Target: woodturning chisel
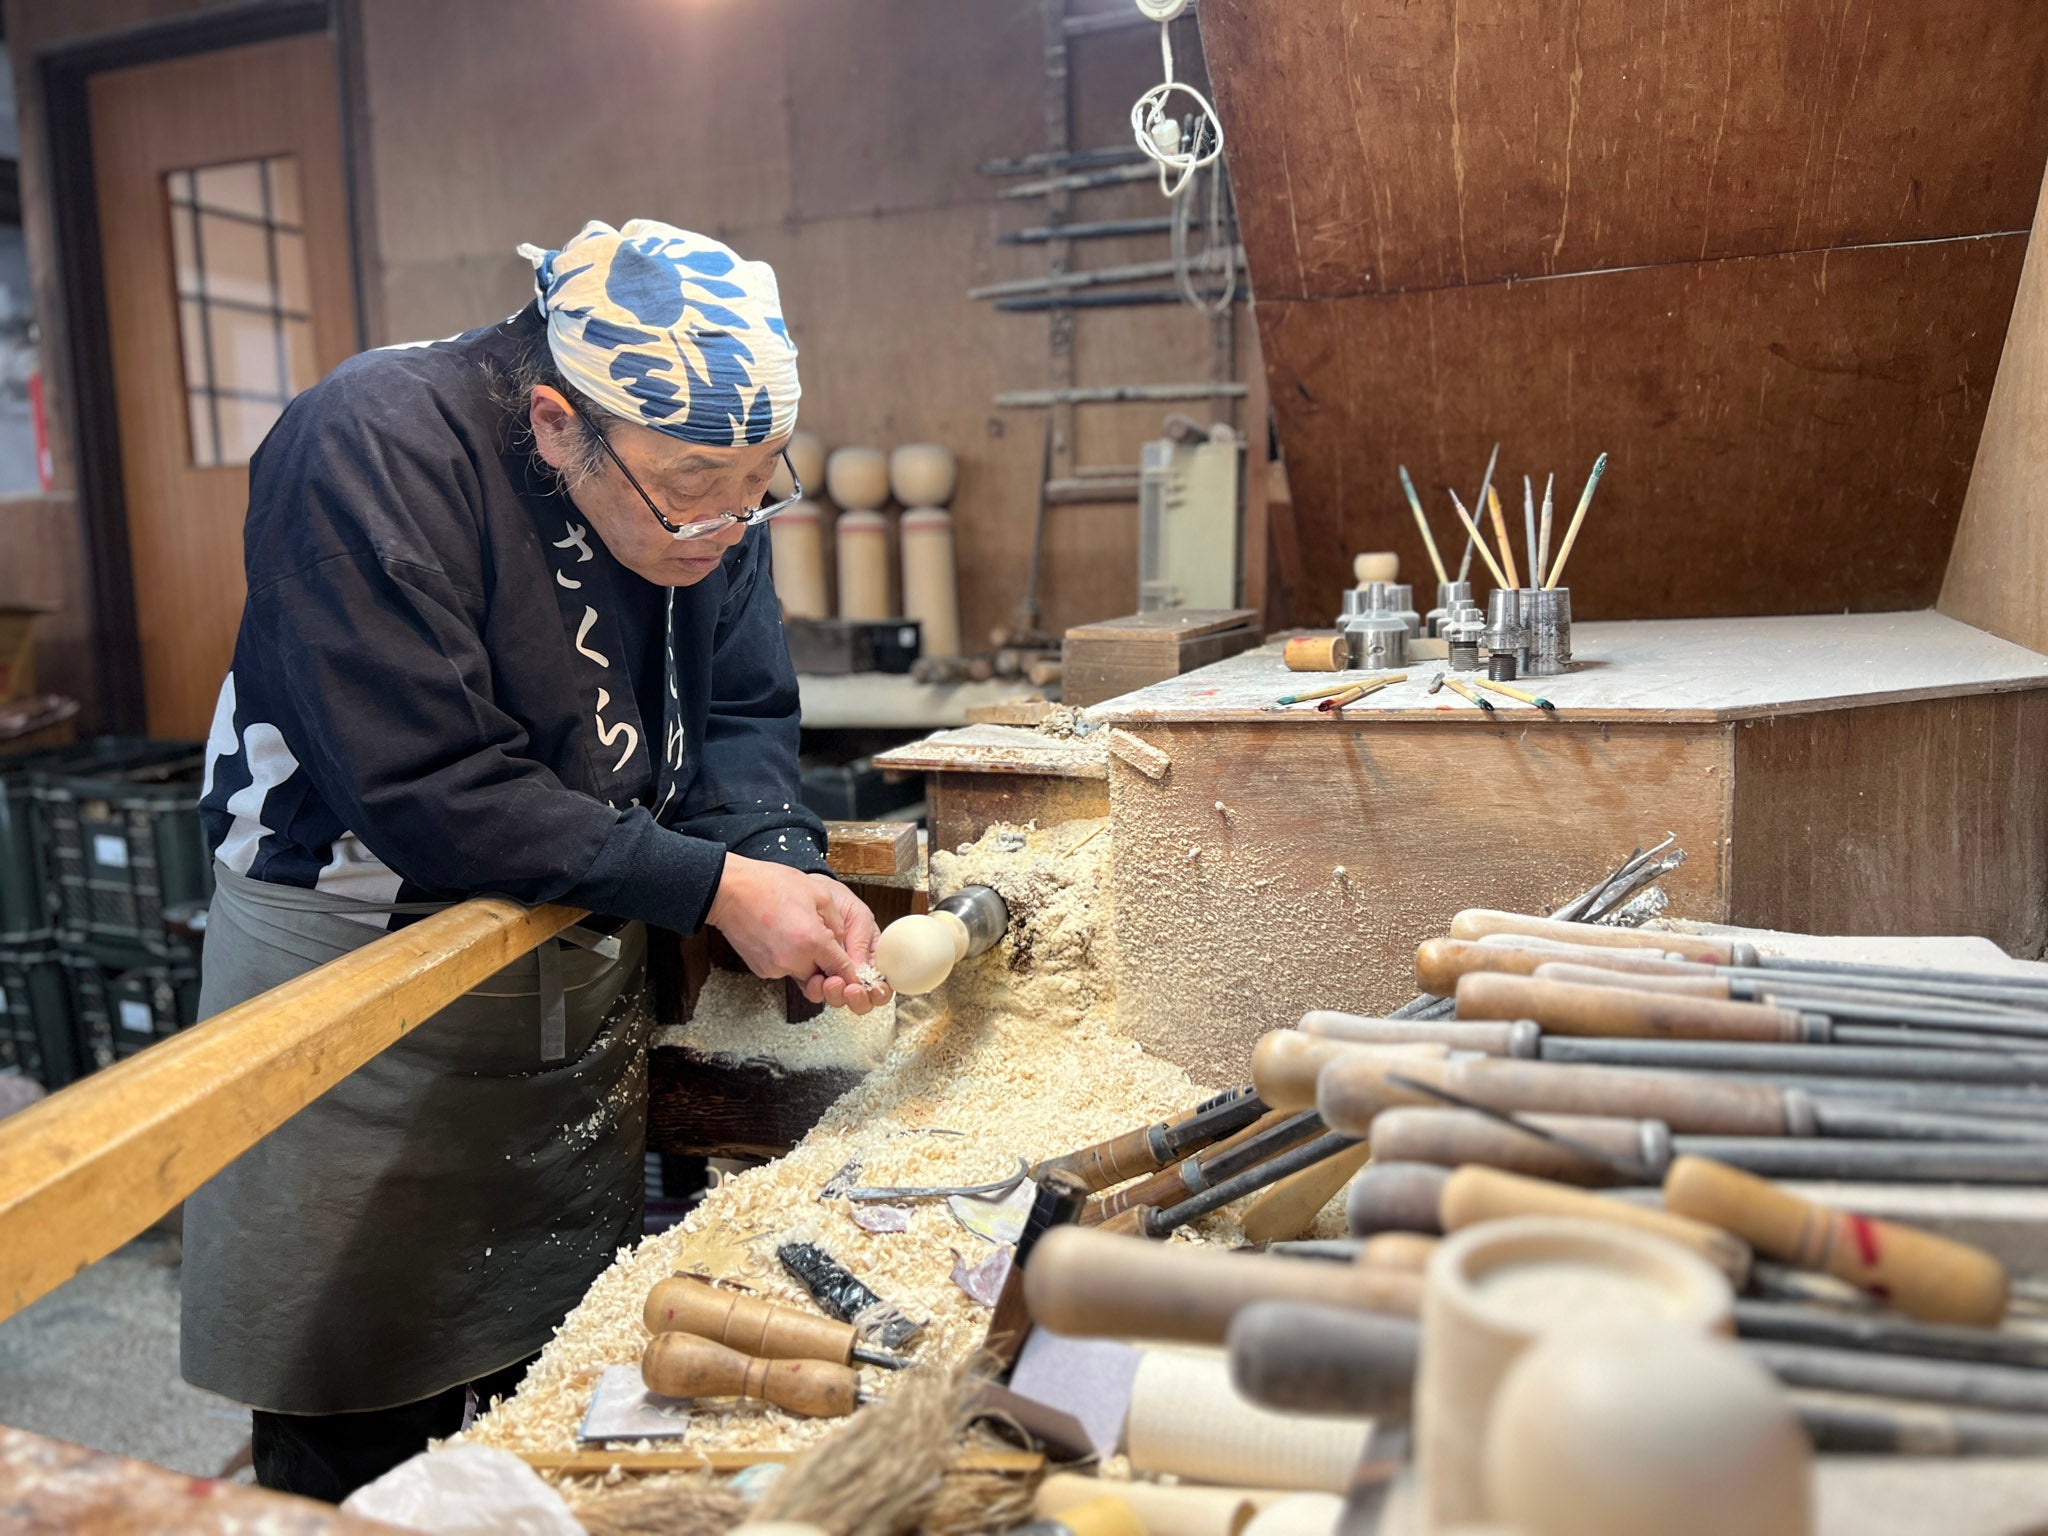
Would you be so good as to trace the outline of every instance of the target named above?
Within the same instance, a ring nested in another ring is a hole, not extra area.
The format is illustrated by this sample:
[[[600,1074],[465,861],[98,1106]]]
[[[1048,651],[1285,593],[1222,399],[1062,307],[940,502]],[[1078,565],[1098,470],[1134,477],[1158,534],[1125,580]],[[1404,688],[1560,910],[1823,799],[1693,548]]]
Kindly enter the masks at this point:
[[[850,1415],[863,1399],[858,1387],[858,1372],[847,1366],[816,1359],[758,1359],[691,1333],[673,1332],[656,1334],[642,1354],[642,1380],[650,1392],[676,1398],[729,1397],[766,1402],[792,1413],[815,1418]]]
[[[1318,1133],[1324,1128],[1313,1109],[1291,1113],[1274,1109],[1237,1134],[1152,1175],[1107,1192],[1091,1200],[1081,1219],[1082,1226],[1096,1225],[1133,1206],[1167,1207]]]
[[[1073,1174],[1091,1193],[1146,1175],[1247,1127],[1269,1111],[1249,1085],[1212,1099],[1178,1120],[1142,1127],[1096,1145],[1041,1162],[1029,1171],[1038,1182],[1055,1169]]]
[[[1177,1228],[1357,1146],[1360,1138],[1329,1133],[1280,1153],[1165,1209],[1133,1205],[1101,1224],[1104,1232],[1131,1233],[1154,1239],[1166,1237]]]
[[[847,1365],[855,1362],[898,1370],[907,1363],[898,1357],[862,1346],[854,1326],[728,1289],[691,1276],[677,1275],[656,1284],[650,1291],[642,1315],[649,1333],[686,1332],[763,1359],[816,1359]]]

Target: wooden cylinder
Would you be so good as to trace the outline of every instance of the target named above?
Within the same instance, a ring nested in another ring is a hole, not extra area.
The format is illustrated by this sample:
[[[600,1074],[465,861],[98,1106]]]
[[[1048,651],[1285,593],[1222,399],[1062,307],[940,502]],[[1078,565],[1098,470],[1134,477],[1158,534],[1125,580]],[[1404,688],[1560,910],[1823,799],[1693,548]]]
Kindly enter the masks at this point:
[[[1372,1121],[1369,1143],[1375,1161],[1430,1163],[1453,1168],[1475,1164],[1573,1184],[1602,1186],[1660,1180],[1669,1159],[1670,1136],[1660,1123],[1615,1117],[1534,1114],[1519,1117],[1535,1126],[1619,1158],[1646,1165],[1643,1177],[1631,1180],[1606,1162],[1519,1130],[1476,1112],[1456,1108],[1410,1106],[1387,1109]]]
[[[1438,1237],[1420,1232],[1404,1231],[1385,1231],[1367,1238],[1361,1246],[1356,1262],[1364,1265],[1405,1271],[1422,1274],[1441,1241]]]
[[[1285,1412],[1354,1417],[1405,1417],[1409,1411],[1421,1332],[1413,1320],[1307,1303],[1269,1302],[1246,1307],[1233,1321],[1227,1338],[1233,1384],[1244,1396],[1265,1407]]]
[[[941,444],[915,443],[898,446],[889,456],[889,483],[897,501],[906,508],[939,508],[951,500],[957,483],[957,462],[952,452]]]
[[[787,450],[787,455],[797,477],[803,484],[807,497],[814,499],[826,494],[826,476],[827,454],[822,440],[817,434],[800,428],[792,434]]]
[[[1124,1430],[1124,1449],[1134,1470],[1223,1482],[1334,1492],[1346,1488],[1370,1428],[1356,1418],[1304,1418],[1265,1409],[1235,1390],[1228,1360],[1207,1352],[1143,1350],[1133,1379]]]
[[[1043,1479],[1034,1498],[1033,1511],[1039,1518],[1056,1518],[1064,1511],[1108,1494],[1124,1499],[1143,1523],[1149,1536],[1240,1536],[1260,1505],[1277,1497],[1271,1490],[1166,1484],[1143,1481],[1112,1481],[1074,1472],[1057,1472]]]
[[[940,508],[920,506],[904,513],[900,521],[903,575],[904,615],[922,623],[921,655],[951,657],[960,653],[960,633],[952,516]]]
[[[689,1276],[675,1275],[651,1287],[643,1312],[643,1322],[650,1333],[689,1332],[761,1359],[816,1359],[850,1365],[857,1334],[850,1324],[775,1304]]]
[[[1068,1506],[1057,1515],[1033,1523],[1020,1529],[1031,1536],[1147,1536],[1147,1528],[1126,1499],[1115,1493],[1105,1493],[1095,1498]]]
[[[830,617],[831,608],[826,586],[822,522],[818,506],[804,500],[768,521],[774,586],[785,618],[819,619]]]
[[[1502,1056],[1535,1056],[1541,1032],[1531,1021],[1422,1020],[1365,1018],[1321,1009],[1306,1013],[1297,1027],[1300,1033],[1320,1038],[1374,1045],[1413,1043],[1438,1043],[1453,1051]]]
[[[1420,1302],[1420,1286],[1412,1275],[1361,1269],[1354,1265],[1315,1263],[1136,1241],[1101,1230],[1069,1227],[1047,1232],[1025,1266],[1024,1292],[1034,1321],[1054,1331],[1081,1337],[1130,1337],[1221,1344],[1236,1313],[1257,1300],[1303,1300],[1413,1316]]]
[[[1418,988],[1437,996],[1450,996],[1461,976],[1477,971],[1529,976],[1545,964],[1570,963],[1600,967],[1622,975],[1642,972],[1703,974],[1695,962],[1667,959],[1657,952],[1585,945],[1568,945],[1546,941],[1519,944],[1434,937],[1417,947],[1415,971]]]
[[[1288,670],[1298,672],[1336,672],[1346,669],[1350,658],[1349,643],[1342,634],[1297,636],[1289,639],[1284,645],[1283,660]]]
[[[1769,1181],[1708,1159],[1686,1156],[1675,1160],[1663,1184],[1666,1208],[1737,1234],[1760,1252],[1796,1266],[1819,1269],[1880,1296],[1899,1311],[1923,1320],[1989,1327],[2003,1319],[2010,1283],[2004,1265],[1981,1249],[1905,1226],[1836,1210],[1805,1200]]]
[[[1660,1120],[1677,1133],[1740,1136],[1780,1136],[1789,1134],[1785,1091],[1769,1084],[1710,1079],[1696,1075],[1504,1059],[1476,1059],[1445,1062],[1375,1062],[1369,1058],[1332,1060],[1320,1074],[1316,1106],[1331,1130],[1354,1136],[1369,1136],[1373,1116],[1397,1104],[1441,1105],[1441,1101],[1387,1083],[1389,1072],[1442,1087],[1490,1108],[1509,1111],[1570,1113]]]
[[[1748,1284],[1754,1253],[1746,1242],[1720,1228],[1666,1211],[1594,1194],[1546,1180],[1479,1166],[1468,1166],[1449,1174],[1439,1201],[1439,1215],[1445,1231],[1455,1232],[1487,1222],[1527,1216],[1563,1217],[1607,1222],[1649,1232],[1680,1244],[1720,1270],[1738,1290]]]
[[[1653,1321],[1559,1331],[1534,1343],[1508,1372],[1496,1395],[1484,1453],[1484,1501],[1492,1518],[1525,1536],[1720,1536],[1810,1536],[1814,1529],[1813,1452],[1790,1398],[1757,1362],[1730,1342]]]
[[[1384,1232],[1441,1233],[1440,1208],[1441,1194],[1450,1174],[1436,1165],[1374,1163],[1355,1176],[1346,1196],[1347,1223],[1352,1234],[1363,1236]]]
[[[875,511],[855,510],[841,513],[836,525],[839,609],[840,618],[871,621],[893,617],[891,610],[887,519]]]
[[[1433,1042],[1371,1045],[1311,1036],[1296,1030],[1269,1031],[1255,1046],[1253,1056],[1253,1080],[1261,1099],[1271,1107],[1291,1111],[1315,1107],[1317,1076],[1328,1063],[1341,1059],[1393,1061],[1440,1061],[1448,1057],[1449,1047]]]
[[[1480,1019],[1530,1018],[1549,1033],[1608,1038],[1658,1038],[1783,1043],[1814,1043],[1816,1035],[1799,1012],[1766,1004],[1733,1002],[1616,987],[1579,985],[1521,976],[1476,972],[1464,976],[1455,984],[1458,1016]]]
[[[1369,552],[1355,555],[1353,565],[1354,580],[1358,586],[1363,587],[1375,582],[1393,582],[1398,579],[1399,567],[1399,555],[1395,552]]]
[[[1739,962],[1732,942],[1667,932],[1607,927],[1602,925],[1563,921],[1489,909],[1467,909],[1456,914],[1451,925],[1451,937],[1475,940],[1494,934],[1511,934],[1547,938],[1571,944],[1657,950],[1716,965],[1731,965]]]
[[[1482,1472],[1495,1394],[1518,1357],[1542,1334],[1575,1324],[1655,1319],[1698,1333],[1732,1333],[1733,1294],[1724,1276],[1691,1253],[1663,1239],[1610,1224],[1547,1218],[1520,1218],[1471,1228],[1448,1238],[1432,1260],[1426,1281],[1423,1348],[1416,1390],[1416,1466],[1424,1532],[1487,1518]]]
[[[1691,996],[1720,1001],[1731,1001],[1731,990],[1726,977],[1704,969],[1692,973],[1660,974],[1614,969],[1599,965],[1574,963],[1568,960],[1546,960],[1530,973],[1535,980]]]
[[[831,500],[843,512],[881,509],[887,502],[890,494],[887,456],[878,448],[863,446],[845,446],[831,452],[826,463],[826,484]]]
[[[642,1378],[649,1392],[675,1398],[732,1397],[762,1401],[803,1416],[832,1417],[851,1414],[857,1405],[858,1372],[849,1367],[815,1359],[757,1359],[689,1332],[656,1333],[642,1354]]]

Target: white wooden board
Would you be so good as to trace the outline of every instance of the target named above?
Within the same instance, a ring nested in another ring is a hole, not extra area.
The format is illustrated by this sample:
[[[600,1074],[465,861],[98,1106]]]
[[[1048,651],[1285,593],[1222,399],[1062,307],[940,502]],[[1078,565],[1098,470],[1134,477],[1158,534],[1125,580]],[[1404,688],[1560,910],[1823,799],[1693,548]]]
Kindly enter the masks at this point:
[[[2048,687],[2048,658],[1930,610],[1897,613],[1580,624],[1574,630],[1575,669],[1561,676],[1519,681],[1514,685],[1552,700],[1559,720],[1702,723],[1941,697]],[[1275,712],[1277,697],[1330,685],[1337,675],[1287,672],[1277,644],[1272,644],[1091,707],[1087,715],[1098,722],[1131,725],[1298,718],[1328,722],[1310,703]],[[1445,664],[1427,661],[1408,666],[1409,678],[1345,709],[1343,719],[1479,720],[1482,712],[1446,690],[1430,696],[1426,685]],[[1489,696],[1503,719],[1537,711],[1511,699]]]

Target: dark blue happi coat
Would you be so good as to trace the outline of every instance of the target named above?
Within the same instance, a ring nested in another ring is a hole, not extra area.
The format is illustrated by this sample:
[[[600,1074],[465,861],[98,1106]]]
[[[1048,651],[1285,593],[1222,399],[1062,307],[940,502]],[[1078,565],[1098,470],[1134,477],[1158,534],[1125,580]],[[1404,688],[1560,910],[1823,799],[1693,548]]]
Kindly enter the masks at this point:
[[[822,824],[798,802],[797,693],[770,575],[767,529],[754,528],[700,584],[666,591],[625,569],[532,458],[522,419],[493,400],[493,386],[542,328],[531,307],[508,321],[444,341],[358,355],[292,403],[253,459],[245,544],[248,600],[211,732],[201,813],[217,859],[254,878],[381,904],[455,900],[482,893],[567,903],[688,932],[703,923],[727,851],[824,872]]]

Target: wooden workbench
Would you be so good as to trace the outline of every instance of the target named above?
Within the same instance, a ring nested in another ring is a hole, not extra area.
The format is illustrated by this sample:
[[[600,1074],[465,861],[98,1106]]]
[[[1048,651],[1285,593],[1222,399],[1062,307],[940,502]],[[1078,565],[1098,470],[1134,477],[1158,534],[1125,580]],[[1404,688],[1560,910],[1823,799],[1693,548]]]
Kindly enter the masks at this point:
[[[994,823],[1052,825],[1068,820],[1107,816],[1109,811],[1106,731],[1079,737],[1061,737],[1015,726],[979,724],[945,732],[875,755],[876,766],[892,772],[916,772],[924,774],[930,846],[948,850],[976,840]]]
[[[1675,832],[1691,861],[1664,882],[1678,915],[1811,932],[1984,934],[2012,954],[2039,955],[2048,931],[2048,658],[1928,611],[1894,614],[1578,625],[1573,673],[1528,684],[1558,705],[1554,716],[1501,697],[1490,717],[1450,693],[1427,694],[1435,662],[1334,719],[1305,706],[1277,713],[1270,701],[1312,678],[1287,673],[1271,645],[1100,705],[1089,714],[1171,759],[1163,778],[1140,770],[1142,748],[1109,756],[1121,1018],[1132,1034],[1194,1070],[1241,1076],[1252,1040],[1313,1006],[1380,1011],[1413,995],[1412,949],[1466,905],[1543,911],[1596,881],[1633,848]]]

